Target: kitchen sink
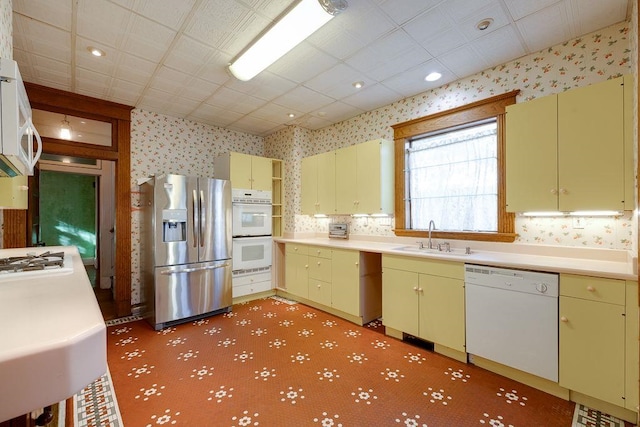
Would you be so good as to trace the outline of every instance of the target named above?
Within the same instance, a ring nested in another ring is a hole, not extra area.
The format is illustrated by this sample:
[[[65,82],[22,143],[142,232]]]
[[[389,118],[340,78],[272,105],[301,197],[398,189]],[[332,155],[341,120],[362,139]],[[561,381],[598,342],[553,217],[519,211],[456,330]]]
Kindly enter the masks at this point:
[[[404,246],[393,248],[396,250],[414,253],[447,256],[466,256],[471,254],[469,250],[468,254],[465,248],[452,248],[448,251],[435,249],[437,248],[430,249],[426,247],[420,248],[416,245],[410,245],[408,246]]]

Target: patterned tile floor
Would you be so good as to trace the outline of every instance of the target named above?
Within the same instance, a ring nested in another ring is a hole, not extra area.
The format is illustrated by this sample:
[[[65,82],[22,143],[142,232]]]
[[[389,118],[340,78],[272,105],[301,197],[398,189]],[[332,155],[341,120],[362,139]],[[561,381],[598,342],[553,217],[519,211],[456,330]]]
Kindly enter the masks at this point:
[[[232,312],[157,331],[141,320],[129,319],[110,323],[108,330],[108,358],[112,379],[107,375],[76,397],[77,413],[77,427],[182,425],[191,426],[404,426],[408,427],[467,426],[623,426],[612,419],[594,423],[602,414],[586,409],[574,412],[575,405],[471,365],[464,364],[383,335],[379,321],[362,328],[301,304],[289,305],[273,298],[234,306]]]

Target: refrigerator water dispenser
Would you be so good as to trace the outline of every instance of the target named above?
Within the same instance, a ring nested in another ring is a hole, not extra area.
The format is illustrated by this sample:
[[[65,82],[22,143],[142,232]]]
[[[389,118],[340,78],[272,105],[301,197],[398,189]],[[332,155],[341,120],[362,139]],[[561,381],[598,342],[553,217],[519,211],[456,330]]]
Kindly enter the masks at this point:
[[[163,242],[169,242],[186,241],[186,233],[187,211],[186,209],[166,209],[162,211],[163,231]]]

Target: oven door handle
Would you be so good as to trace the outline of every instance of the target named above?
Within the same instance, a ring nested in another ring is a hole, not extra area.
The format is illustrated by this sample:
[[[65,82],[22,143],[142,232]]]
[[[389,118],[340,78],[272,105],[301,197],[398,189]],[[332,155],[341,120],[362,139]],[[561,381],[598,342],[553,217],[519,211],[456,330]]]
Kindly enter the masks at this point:
[[[225,262],[225,263],[207,266],[201,267],[185,268],[178,270],[164,270],[160,271],[160,274],[165,275],[169,275],[183,273],[188,273],[207,270],[213,270],[215,269],[228,267],[231,265]]]

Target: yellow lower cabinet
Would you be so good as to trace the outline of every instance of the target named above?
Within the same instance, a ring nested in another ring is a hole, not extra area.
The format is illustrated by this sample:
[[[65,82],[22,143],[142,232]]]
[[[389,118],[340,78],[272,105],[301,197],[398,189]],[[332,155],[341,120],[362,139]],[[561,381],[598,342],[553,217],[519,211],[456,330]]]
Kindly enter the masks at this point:
[[[298,245],[286,244],[285,263],[285,280],[286,290],[291,294],[305,298],[308,298],[308,268],[309,270],[307,251],[307,247]]]
[[[465,307],[464,284],[463,280],[427,275],[419,275],[420,296],[419,333],[421,338],[465,353]]]
[[[360,270],[359,259],[360,255],[358,251],[354,251],[338,249],[333,249],[332,262],[332,272],[331,283],[332,295],[331,306],[336,309],[355,316],[362,315],[361,311],[360,296]]]
[[[414,272],[392,269],[383,267],[382,284],[382,321],[385,326],[419,337],[418,323],[419,303],[418,293],[419,285],[419,274]]]
[[[639,351],[639,328],[638,283],[635,281],[626,281],[626,313],[625,317],[626,327],[626,370],[625,374],[626,382],[625,387],[626,391],[625,396],[625,408],[637,412],[639,403],[639,366],[640,362]]]
[[[559,382],[561,386],[622,407],[625,405],[625,307],[621,305],[565,296],[560,296],[559,311],[560,315],[559,330]]]
[[[330,306],[332,299],[331,287],[331,283],[326,282],[319,280],[310,278],[308,282],[308,298],[312,301],[316,302],[323,305]]]

